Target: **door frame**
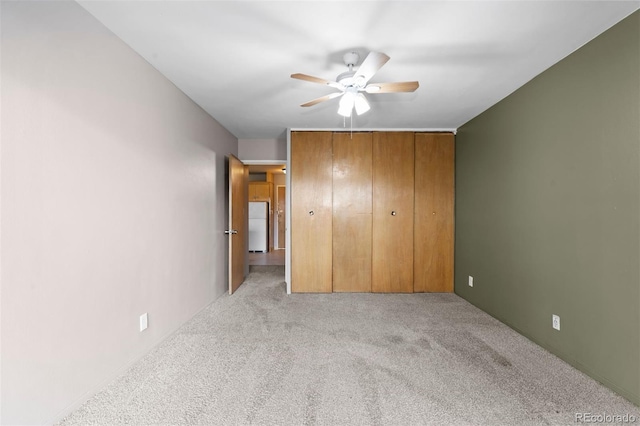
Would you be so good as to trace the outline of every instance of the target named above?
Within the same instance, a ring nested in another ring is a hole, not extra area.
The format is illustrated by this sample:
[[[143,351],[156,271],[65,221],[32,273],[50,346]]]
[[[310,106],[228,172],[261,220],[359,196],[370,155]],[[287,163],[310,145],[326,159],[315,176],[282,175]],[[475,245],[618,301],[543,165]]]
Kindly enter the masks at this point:
[[[288,127],[287,131],[286,164],[286,168],[288,172],[285,176],[285,206],[287,213],[285,219],[285,275],[286,291],[289,296],[291,293],[291,171],[290,173],[291,167],[291,133],[292,129]]]
[[[290,147],[290,132],[287,132],[287,159],[273,160],[242,160],[245,166],[258,165],[264,165],[285,164],[287,171],[285,175],[285,194],[286,200],[285,204],[288,211],[290,208],[290,173],[288,172],[290,167],[289,159]],[[287,270],[290,275],[290,250],[286,249],[285,254],[285,280],[287,288],[287,294],[291,294],[290,279]],[[290,241],[289,230],[290,226],[289,219],[290,215],[287,215],[285,219],[285,241],[286,247],[290,247]]]
[[[279,216],[279,212],[278,208],[280,204],[278,189],[283,187],[285,190],[285,196],[284,194],[285,202],[285,207],[284,205],[285,213],[285,218],[284,233],[285,237],[283,242],[281,242],[279,237],[280,233],[280,228],[278,224],[277,227],[277,234],[274,230],[275,239],[277,240],[277,246],[273,249],[282,249],[286,248],[286,202],[287,197],[286,196],[286,185],[276,185],[275,190],[275,208]],[[281,247],[281,243],[285,243],[285,247]],[[277,224],[279,223],[278,219],[274,222]]]

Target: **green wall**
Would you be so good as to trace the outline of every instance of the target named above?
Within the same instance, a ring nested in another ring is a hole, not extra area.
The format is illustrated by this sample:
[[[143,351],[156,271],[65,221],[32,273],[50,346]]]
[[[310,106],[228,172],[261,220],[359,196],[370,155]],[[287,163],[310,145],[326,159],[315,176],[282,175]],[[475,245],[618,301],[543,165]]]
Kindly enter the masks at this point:
[[[456,293],[635,403],[640,404],[640,44],[640,12],[636,12],[459,129],[456,140],[456,220],[455,289]],[[552,314],[561,315],[561,331],[552,330]],[[468,275],[474,276],[474,288],[468,286]]]

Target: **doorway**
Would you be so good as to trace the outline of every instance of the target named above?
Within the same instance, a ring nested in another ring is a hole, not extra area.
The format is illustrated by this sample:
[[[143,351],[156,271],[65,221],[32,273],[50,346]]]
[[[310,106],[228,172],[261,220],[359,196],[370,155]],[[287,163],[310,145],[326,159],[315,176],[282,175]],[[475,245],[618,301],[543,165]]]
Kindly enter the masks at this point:
[[[248,251],[248,266],[257,265],[285,265],[285,234],[284,215],[287,208],[279,205],[281,199],[283,204],[285,200],[284,192],[286,187],[286,163],[253,164],[247,160],[249,181],[248,198],[248,203],[266,204],[267,214],[266,250]]]

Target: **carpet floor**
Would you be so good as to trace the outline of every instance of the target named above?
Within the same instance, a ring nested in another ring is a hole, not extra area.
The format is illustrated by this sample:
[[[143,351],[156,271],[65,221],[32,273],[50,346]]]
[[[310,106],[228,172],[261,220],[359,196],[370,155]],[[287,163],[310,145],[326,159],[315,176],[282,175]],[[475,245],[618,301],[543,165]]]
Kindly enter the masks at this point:
[[[249,425],[576,425],[576,413],[636,416],[640,422],[640,411],[637,407],[454,294],[285,294],[284,268],[280,266],[255,266],[235,295],[220,297],[125,373],[60,422],[61,425]]]

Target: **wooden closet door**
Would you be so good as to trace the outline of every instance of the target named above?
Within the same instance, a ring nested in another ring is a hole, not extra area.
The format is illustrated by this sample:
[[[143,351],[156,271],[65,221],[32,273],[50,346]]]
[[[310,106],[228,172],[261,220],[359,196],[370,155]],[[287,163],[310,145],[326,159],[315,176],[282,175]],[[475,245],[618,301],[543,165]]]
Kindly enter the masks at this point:
[[[333,292],[371,292],[372,211],[372,133],[366,133],[333,133]]]
[[[290,160],[291,188],[291,283],[292,292],[332,292],[332,136],[330,132],[291,132],[291,156]]]
[[[416,133],[415,138],[415,219],[414,242],[414,292],[453,292],[454,248],[454,156],[455,152],[454,135],[449,133]]]
[[[413,243],[414,199],[414,134],[410,132],[374,132],[373,137],[373,237],[372,260],[372,292],[413,292]]]

